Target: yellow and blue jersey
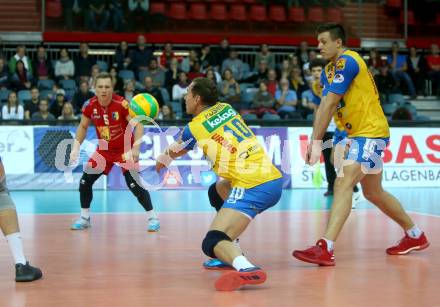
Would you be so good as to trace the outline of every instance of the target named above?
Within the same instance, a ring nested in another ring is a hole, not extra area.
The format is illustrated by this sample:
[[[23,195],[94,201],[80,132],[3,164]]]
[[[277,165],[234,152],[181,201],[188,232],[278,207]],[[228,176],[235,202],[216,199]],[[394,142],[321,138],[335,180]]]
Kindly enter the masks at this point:
[[[346,50],[341,56],[337,58],[336,63],[331,62],[327,64],[321,76],[321,82],[324,86],[323,95],[324,96],[331,92],[342,96],[336,111],[335,117],[337,125],[347,131],[349,137],[385,138],[389,137],[389,128],[387,120],[382,110],[377,89],[372,76],[364,60],[355,51]]]
[[[212,167],[214,172],[219,176],[231,182],[232,188],[237,187],[249,189],[259,185],[282,177],[280,171],[274,166],[255,136],[251,130],[244,122],[239,113],[228,104],[224,103],[218,103],[194,117],[190,123],[184,127],[180,141],[185,142],[187,150],[193,149],[196,144],[202,149],[207,159],[213,163]]]

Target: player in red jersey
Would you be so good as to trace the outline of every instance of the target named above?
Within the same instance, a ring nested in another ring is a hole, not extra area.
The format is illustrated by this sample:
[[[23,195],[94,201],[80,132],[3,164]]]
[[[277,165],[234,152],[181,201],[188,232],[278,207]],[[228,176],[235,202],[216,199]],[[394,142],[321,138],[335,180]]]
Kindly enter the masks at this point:
[[[71,164],[77,161],[81,143],[84,141],[90,123],[94,124],[99,142],[98,148],[89,160],[81,178],[79,187],[81,207],[81,215],[71,226],[71,230],[82,230],[91,227],[89,209],[93,197],[92,188],[95,181],[103,174],[107,175],[115,163],[121,167],[128,187],[147,212],[148,220],[148,231],[155,232],[159,230],[160,224],[156,214],[153,209],[149,192],[139,185],[139,176],[137,170],[137,163],[139,159],[139,150],[140,142],[134,142],[129,123],[131,119],[128,112],[128,103],[124,98],[113,93],[113,89],[111,76],[105,72],[96,77],[96,95],[83,105],[83,113],[76,134],[75,140],[70,157]],[[143,133],[143,125],[139,123],[134,128],[134,140],[141,140]],[[129,134],[125,132],[129,129]]]

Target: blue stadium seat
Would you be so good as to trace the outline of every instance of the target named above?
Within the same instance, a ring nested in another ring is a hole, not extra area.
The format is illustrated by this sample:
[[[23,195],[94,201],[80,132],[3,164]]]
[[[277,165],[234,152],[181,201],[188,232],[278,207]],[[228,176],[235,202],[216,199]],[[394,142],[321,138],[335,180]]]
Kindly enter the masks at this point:
[[[390,115],[397,109],[397,105],[395,104],[385,104],[383,105],[382,106],[383,110],[385,114],[386,115]]]
[[[108,70],[108,64],[107,62],[98,60],[97,62],[96,60],[96,63],[100,69],[101,72],[107,72]]]
[[[144,82],[145,77],[150,75],[149,74],[147,71],[140,71],[139,74],[139,82],[143,84]]]
[[[124,80],[134,80],[135,78],[134,72],[131,70],[120,70],[118,74],[119,77]]]
[[[279,115],[275,114],[267,113],[263,115],[262,119],[267,120],[279,120],[281,119]]]
[[[46,80],[38,80],[37,85],[37,86],[39,89],[40,90],[52,90],[55,83],[53,80],[48,79]]]
[[[428,116],[422,115],[417,115],[415,118],[416,121],[429,121],[432,119]]]
[[[18,93],[18,101],[20,104],[24,104],[26,100],[27,101],[30,101],[31,99],[31,94],[29,90],[20,90]]]
[[[258,118],[256,114],[248,113],[249,114],[243,114],[242,117],[244,120],[257,120]]]
[[[76,90],[76,84],[75,80],[69,79],[65,80],[60,80],[60,84],[64,90]]]
[[[251,104],[253,100],[255,95],[258,90],[257,88],[247,88],[243,93],[242,91],[241,98],[243,103],[247,104]]]
[[[164,103],[167,104],[170,102],[170,96],[168,91],[164,88],[159,88],[161,92]]]
[[[1,91],[0,89],[0,103],[4,103],[7,102],[9,93],[10,93],[10,91],[6,89],[2,89]]]
[[[398,104],[405,102],[405,99],[403,95],[399,93],[394,93],[396,94],[390,94],[388,97],[388,103],[391,104],[397,103]]]
[[[44,90],[40,91],[40,99],[48,99],[48,96],[53,94],[53,91],[51,90]]]

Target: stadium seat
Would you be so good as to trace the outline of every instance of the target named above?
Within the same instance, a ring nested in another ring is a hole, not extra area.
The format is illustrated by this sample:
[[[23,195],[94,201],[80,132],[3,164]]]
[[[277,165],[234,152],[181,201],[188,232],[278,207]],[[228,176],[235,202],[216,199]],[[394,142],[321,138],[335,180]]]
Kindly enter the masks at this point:
[[[61,86],[64,90],[75,90],[76,88],[76,84],[75,80],[69,79],[65,80],[60,80],[60,82],[59,82]]]
[[[69,99],[71,99],[74,95],[76,91],[75,89],[65,89],[65,96]]]
[[[286,12],[284,6],[280,5],[273,5],[269,7],[269,19],[276,22],[283,22],[287,21]]]
[[[281,119],[279,115],[277,114],[265,113],[262,118],[264,120],[279,120]]]
[[[29,90],[20,90],[17,95],[18,97],[18,101],[20,104],[24,104],[26,101],[30,101],[31,99],[31,94]]]
[[[263,22],[267,21],[267,17],[266,10],[265,6],[263,5],[256,4],[251,6],[249,16],[250,16],[250,20],[258,22]]]
[[[417,115],[415,118],[416,121],[429,121],[432,119],[428,116],[422,115]]]
[[[342,12],[341,8],[337,7],[333,8],[328,8],[327,11],[327,20],[328,22],[341,23],[342,21]]]
[[[124,80],[134,80],[135,78],[134,72],[131,70],[120,70],[118,74],[119,77]]]
[[[153,15],[156,14],[160,14],[165,15],[166,13],[166,6],[164,2],[154,2],[150,3],[149,13]]]
[[[390,115],[397,109],[397,105],[395,104],[384,104],[383,106],[382,104],[383,111],[385,114],[386,115]]]
[[[39,89],[40,90],[52,90],[55,83],[53,80],[47,79],[45,80],[38,80],[37,85],[37,86]]]
[[[213,20],[220,21],[226,21],[228,18],[227,10],[226,9],[226,5],[222,3],[213,3],[211,6],[210,14],[210,18]]]
[[[99,60],[97,61],[96,62],[96,63],[100,69],[101,72],[107,72],[108,70],[108,63],[104,61]]]
[[[253,100],[255,95],[258,90],[257,88],[247,88],[243,93],[242,91],[241,98],[242,102],[249,105],[251,104]]]
[[[256,114],[248,113],[247,114],[243,114],[242,117],[245,120],[257,120],[258,118]]]
[[[145,77],[149,75],[149,72],[147,71],[140,71],[138,76],[139,78],[140,83],[142,83],[143,84]]]
[[[308,21],[317,23],[321,23],[324,22],[324,12],[322,7],[310,7],[308,13]]]
[[[191,3],[190,8],[188,13],[188,17],[191,19],[196,20],[207,20],[209,19],[207,11],[207,7],[205,3],[201,3],[197,2],[195,3]]]
[[[393,104],[400,104],[405,102],[405,99],[403,95],[399,93],[394,93],[396,94],[390,94],[388,98],[388,103]]]
[[[176,2],[174,2],[170,4],[170,8],[169,10],[168,17],[179,20],[183,20],[187,19],[186,4],[187,3]]]
[[[305,22],[305,17],[304,8],[302,7],[291,7],[289,11],[289,21],[296,22]]]
[[[48,99],[49,97],[49,95],[53,95],[53,91],[51,90],[43,90],[41,91],[40,92],[40,99]]]
[[[170,98],[169,91],[164,88],[160,87],[159,89],[161,93],[163,100],[165,104],[169,103],[171,99]]]
[[[46,17],[53,18],[58,18],[62,17],[63,13],[62,12],[62,5],[61,0],[47,0],[46,3],[46,9],[45,13]]]
[[[6,89],[2,89],[1,91],[0,89],[0,103],[4,103],[7,102],[9,93],[10,93],[10,91]]]
[[[246,21],[248,20],[247,16],[246,7],[242,4],[234,4],[230,6],[230,12],[229,17],[230,15],[230,20],[237,21]]]
[[[251,73],[251,69],[249,64],[245,62],[243,62],[243,66],[242,75],[243,79],[247,78]]]

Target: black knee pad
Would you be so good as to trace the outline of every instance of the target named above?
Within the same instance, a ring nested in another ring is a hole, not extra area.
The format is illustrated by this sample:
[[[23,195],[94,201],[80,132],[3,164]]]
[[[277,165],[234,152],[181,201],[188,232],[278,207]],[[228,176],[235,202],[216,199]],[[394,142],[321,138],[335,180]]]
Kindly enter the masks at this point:
[[[214,249],[217,244],[221,241],[232,241],[229,236],[224,233],[224,232],[216,230],[210,230],[206,235],[202,243],[202,249],[204,253],[208,256],[215,259],[216,255],[214,253]]]
[[[95,182],[101,175],[102,174],[88,174],[85,172],[84,172],[80,180],[79,189],[80,192],[88,192],[92,190],[92,187]]]
[[[137,197],[141,197],[143,196],[145,191],[138,183],[135,179],[130,172],[131,171],[126,171],[124,174],[127,186],[133,194]]]
[[[214,183],[209,187],[208,191],[208,195],[211,206],[214,207],[217,212],[220,210],[223,205],[224,201],[219,194],[216,188],[216,183]]]

